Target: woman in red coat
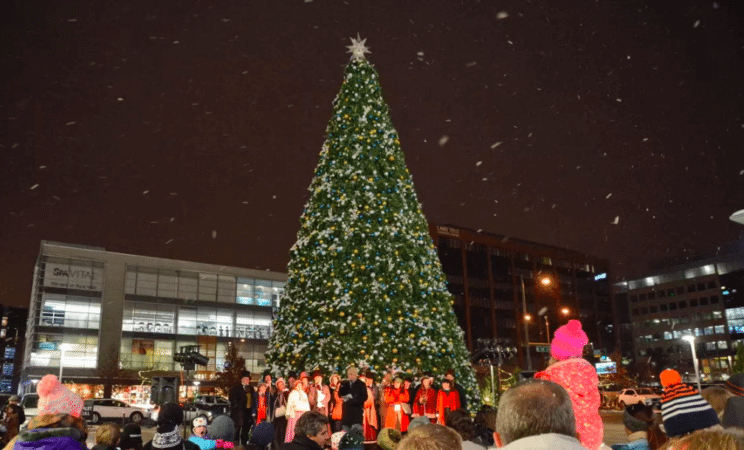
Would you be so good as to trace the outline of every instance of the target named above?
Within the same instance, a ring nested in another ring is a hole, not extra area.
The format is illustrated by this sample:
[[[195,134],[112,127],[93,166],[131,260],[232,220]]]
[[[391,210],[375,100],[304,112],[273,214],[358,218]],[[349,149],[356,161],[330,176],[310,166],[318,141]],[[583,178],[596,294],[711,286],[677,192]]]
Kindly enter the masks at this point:
[[[432,387],[433,377],[424,374],[421,381],[421,386],[417,392],[413,404],[413,417],[424,416],[430,419],[432,423],[437,423],[437,390]]]
[[[450,411],[459,409],[461,405],[458,391],[452,388],[450,381],[447,379],[442,380],[442,389],[439,391],[437,399],[437,407],[438,423],[441,425],[445,425],[446,414]]]
[[[403,409],[408,406],[409,396],[408,391],[402,387],[402,378],[395,378],[393,385],[385,390],[385,400],[387,407],[385,418],[385,428],[394,428],[403,433],[407,431],[409,420],[408,416]]]

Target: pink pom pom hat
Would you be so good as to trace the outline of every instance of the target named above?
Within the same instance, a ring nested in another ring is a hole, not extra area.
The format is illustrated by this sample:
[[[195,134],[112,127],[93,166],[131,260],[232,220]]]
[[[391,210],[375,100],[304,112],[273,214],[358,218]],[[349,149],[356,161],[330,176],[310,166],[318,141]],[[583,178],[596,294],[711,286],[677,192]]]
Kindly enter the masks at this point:
[[[38,415],[53,414],[69,414],[80,418],[83,406],[83,400],[60,382],[55,375],[45,375],[38,383],[36,389],[39,395],[38,408]]]
[[[581,321],[576,320],[570,320],[567,324],[558,328],[555,332],[554,337],[551,343],[551,356],[557,360],[563,360],[582,356],[584,346],[588,344],[589,340],[586,334],[582,329]]]

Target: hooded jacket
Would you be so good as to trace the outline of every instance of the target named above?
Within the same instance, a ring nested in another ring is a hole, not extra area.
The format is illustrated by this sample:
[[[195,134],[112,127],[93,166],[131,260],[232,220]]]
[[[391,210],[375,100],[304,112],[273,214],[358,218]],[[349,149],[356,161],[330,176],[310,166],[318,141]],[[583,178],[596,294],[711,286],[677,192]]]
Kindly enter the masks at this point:
[[[582,445],[591,450],[597,450],[603,443],[604,426],[599,411],[601,400],[598,385],[598,378],[595,368],[586,360],[582,358],[571,358],[554,363],[543,371],[537,373],[535,377],[555,382],[564,388],[570,396],[576,421],[576,430]]]
[[[32,418],[27,430],[22,432],[7,444],[4,450],[87,450],[85,443],[87,436],[87,431],[81,419],[67,414],[46,414]]]

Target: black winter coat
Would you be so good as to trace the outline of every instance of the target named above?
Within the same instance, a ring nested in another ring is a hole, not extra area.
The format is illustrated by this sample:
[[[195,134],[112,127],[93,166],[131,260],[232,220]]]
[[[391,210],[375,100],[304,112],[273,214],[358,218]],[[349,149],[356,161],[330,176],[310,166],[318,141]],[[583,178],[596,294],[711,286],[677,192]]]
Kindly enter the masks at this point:
[[[296,436],[292,442],[283,444],[279,448],[279,450],[324,450],[317,443],[304,436]]]
[[[348,380],[343,381],[339,388],[339,396],[342,398],[350,393],[352,398],[344,399],[342,407],[342,425],[349,426],[356,424],[363,424],[363,419],[364,403],[367,399],[367,388],[364,382],[358,379],[352,383]]]
[[[230,416],[237,427],[242,426],[244,421],[247,399],[245,390],[242,384],[238,383],[231,388],[228,393],[230,408]]]

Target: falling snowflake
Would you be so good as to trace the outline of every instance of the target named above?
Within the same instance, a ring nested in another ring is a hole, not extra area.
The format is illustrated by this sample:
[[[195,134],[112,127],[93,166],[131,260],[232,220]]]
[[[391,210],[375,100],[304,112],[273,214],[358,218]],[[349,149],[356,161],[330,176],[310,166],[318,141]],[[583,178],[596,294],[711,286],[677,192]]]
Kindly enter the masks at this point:
[[[502,11],[497,14],[497,19],[505,19],[509,17],[508,13],[506,11]]]
[[[482,161],[477,161],[475,165],[478,166],[480,166],[482,163]]]
[[[71,122],[66,123],[66,126],[70,126],[75,124],[76,122],[73,121]]]
[[[444,135],[442,136],[441,136],[438,142],[439,146],[441,147],[445,145],[449,140],[449,136],[445,135]]]
[[[171,243],[172,241],[173,243],[173,239],[168,240],[165,244],[167,245]]]
[[[493,144],[492,144],[490,148],[493,149],[494,149],[501,145],[503,143],[501,142],[497,142]]]
[[[123,98],[120,97],[116,99],[120,102],[123,101]]]
[[[150,193],[149,192],[149,190],[145,190],[144,192],[143,190],[143,195],[146,194]]]
[[[696,20],[693,26],[695,28],[696,28],[700,25],[701,21],[700,20]]]
[[[32,190],[36,189],[39,185],[40,184],[36,184],[32,186],[31,185],[30,190]]]
[[[212,238],[215,239],[216,239],[217,235],[217,231],[215,230],[213,230],[212,233]]]
[[[475,61],[469,63],[468,64],[467,62],[466,67],[471,67],[476,65],[478,63]]]
[[[612,193],[609,193],[606,197],[606,199],[609,199],[612,195]]]
[[[612,223],[612,224],[616,225],[620,223],[619,222],[620,217],[618,216],[616,216],[616,217]]]

